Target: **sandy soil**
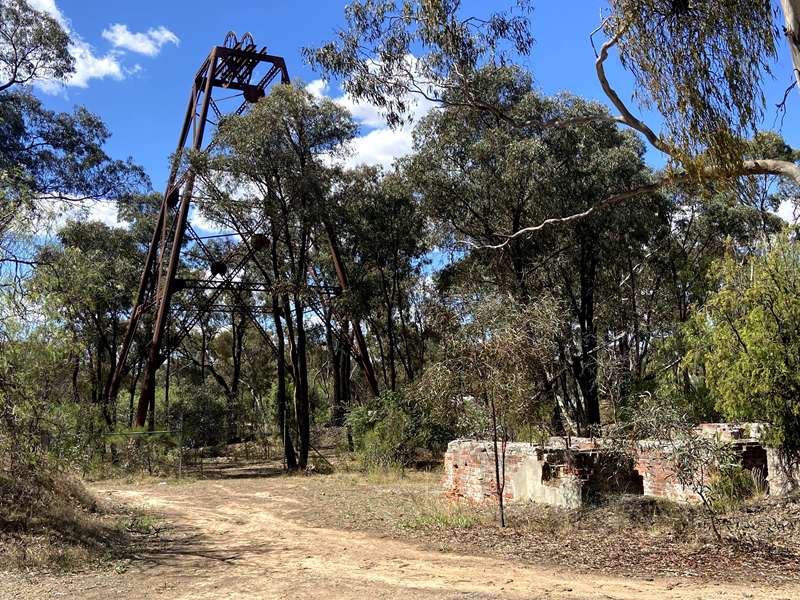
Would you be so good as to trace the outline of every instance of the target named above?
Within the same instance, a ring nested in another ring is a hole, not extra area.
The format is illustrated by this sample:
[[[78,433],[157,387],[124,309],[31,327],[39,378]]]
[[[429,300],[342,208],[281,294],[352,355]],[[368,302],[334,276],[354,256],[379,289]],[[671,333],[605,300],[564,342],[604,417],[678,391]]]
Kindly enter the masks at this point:
[[[161,484],[129,485],[118,482],[102,482],[92,487],[101,498],[143,508],[162,517],[169,524],[152,546],[129,563],[121,563],[116,569],[63,576],[48,575],[0,574],[0,599],[78,598],[86,600],[173,598],[177,599],[310,598],[330,599],[347,598],[500,598],[578,600],[590,599],[685,600],[799,600],[800,583],[778,588],[707,584],[683,580],[656,579],[650,580],[582,575],[526,563],[514,564],[496,559],[425,550],[405,542],[366,533],[313,526],[305,516],[314,508],[302,502],[303,480],[263,473],[242,472],[223,479]]]

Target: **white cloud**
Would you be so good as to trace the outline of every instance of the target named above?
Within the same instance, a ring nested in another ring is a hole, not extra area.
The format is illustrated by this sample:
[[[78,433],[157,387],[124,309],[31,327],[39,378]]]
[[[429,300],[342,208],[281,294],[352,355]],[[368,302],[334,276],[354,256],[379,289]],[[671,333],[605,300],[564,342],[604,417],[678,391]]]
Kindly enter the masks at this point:
[[[93,221],[99,221],[110,227],[130,228],[130,222],[118,219],[118,206],[116,202],[111,200],[87,200],[85,201],[61,201],[53,203],[49,206],[54,218],[50,225],[51,231],[56,231],[65,225],[68,220],[84,222]]]
[[[165,27],[152,28],[143,33],[131,32],[125,24],[116,23],[102,31],[102,36],[115,47],[152,57],[158,55],[162,47],[167,43],[171,43],[177,46],[180,40],[177,35]]]
[[[58,23],[68,31],[70,31],[70,24],[55,4],[55,0],[28,0],[28,4],[34,9],[48,14],[55,18]]]
[[[369,128],[377,128],[386,126],[386,122],[377,106],[364,102],[354,100],[349,94],[345,94],[334,99],[335,102],[350,112],[354,118],[361,126]]]
[[[400,127],[392,128],[388,126],[378,107],[372,104],[354,100],[348,93],[335,97],[329,95],[329,85],[325,80],[317,79],[307,84],[306,89],[316,97],[329,97],[335,102],[349,111],[363,132],[351,142],[351,154],[345,162],[351,168],[362,164],[390,166],[394,160],[410,153],[412,149],[412,131],[415,124],[437,104],[418,95],[409,95],[406,99],[410,115],[409,122]],[[413,56],[408,59],[414,61]]]
[[[120,55],[111,51],[102,57],[95,54],[92,47],[86,42],[80,40],[72,44],[70,51],[75,60],[75,71],[65,83],[69,86],[84,88],[88,87],[88,82],[93,79],[103,79],[109,77],[116,80],[122,80],[125,76],[119,60]]]
[[[392,128],[387,125],[378,108],[373,105],[354,101],[348,95],[333,99],[352,113],[356,121],[366,132],[355,138],[351,144],[353,153],[346,162],[351,167],[362,164],[390,166],[396,159],[411,153],[413,144],[412,131],[417,122],[437,105],[421,96],[409,96],[406,100],[410,113],[408,122],[399,127]]]
[[[94,201],[88,208],[88,216],[87,220],[95,221],[99,221],[110,227],[121,227],[128,228],[130,223],[123,220],[119,220],[117,212],[118,208],[116,202],[108,201]]]
[[[798,220],[797,209],[795,203],[791,200],[784,200],[781,204],[775,213],[789,223],[795,224]]]
[[[386,126],[374,129],[361,136],[356,137],[351,143],[351,149],[352,153],[345,162],[350,167],[361,165],[381,165],[388,168],[397,159],[410,153],[412,149],[412,136],[410,127],[404,127],[400,129],[393,129]]]
[[[307,84],[305,89],[314,96],[318,98],[325,97],[327,91],[329,87],[327,82],[322,79],[317,79]]]
[[[210,235],[227,234],[234,233],[232,229],[209,219],[194,205],[192,205],[190,210],[189,221],[197,232],[201,235]]]
[[[131,33],[124,24],[115,24],[103,31],[102,35],[113,44],[114,48],[103,54],[97,53],[94,47],[83,39],[73,28],[69,20],[58,7],[55,0],[28,0],[30,7],[51,15],[69,34],[72,40],[69,50],[75,61],[75,70],[66,81],[48,80],[40,80],[35,83],[39,88],[48,93],[57,93],[62,90],[64,85],[72,87],[86,88],[91,80],[100,80],[108,78],[119,81],[142,70],[142,66],[137,64],[129,68],[123,64],[124,51],[115,48],[125,49],[151,56],[157,55],[163,45],[170,43],[179,44],[179,39],[175,34],[163,26],[150,30],[146,33]]]
[[[54,0],[29,0],[30,7],[49,14],[69,33],[72,40],[69,50],[75,61],[75,70],[65,82],[50,80],[42,80],[35,83],[44,91],[50,93],[57,93],[63,85],[86,88],[91,79],[101,79],[109,77],[116,80],[124,79],[124,72],[119,60],[119,53],[110,52],[102,56],[98,56],[91,45],[84,40],[73,30],[70,22],[59,9]]]
[[[121,54],[112,51],[102,56],[97,55],[91,45],[73,34],[73,42],[68,50],[75,60],[74,66],[76,70],[64,81],[49,79],[42,79],[35,82],[36,86],[46,93],[55,94],[59,93],[65,85],[70,87],[87,88],[90,80],[110,78],[118,81],[122,80],[129,74],[136,71],[135,67],[132,71],[124,68],[120,61]]]

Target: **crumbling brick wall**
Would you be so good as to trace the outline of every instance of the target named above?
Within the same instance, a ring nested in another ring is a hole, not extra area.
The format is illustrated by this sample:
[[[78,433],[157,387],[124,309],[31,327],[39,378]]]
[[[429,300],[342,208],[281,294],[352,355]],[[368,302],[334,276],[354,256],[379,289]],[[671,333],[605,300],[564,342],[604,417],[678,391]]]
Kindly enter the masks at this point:
[[[567,508],[577,508],[582,504],[583,482],[578,473],[573,472],[566,460],[566,451],[562,448],[552,448],[544,449],[524,443],[508,443],[505,455],[504,501],[508,503],[531,501]],[[444,485],[447,496],[456,499],[464,499],[481,504],[494,503],[497,499],[494,454],[492,442],[487,441],[465,440],[455,440],[448,445],[444,463]]]
[[[657,443],[642,443],[635,469],[643,478],[643,495],[664,498],[680,502],[697,502],[701,500],[698,494],[692,489],[681,484],[673,472],[667,451]]]
[[[792,493],[800,488],[800,462],[796,459],[792,459],[780,450],[773,448],[768,448],[766,451],[767,472],[768,474],[767,478],[770,495],[786,495]]]
[[[641,494],[683,502],[697,502],[701,499],[695,490],[680,483],[670,467],[669,447],[665,442],[650,440],[640,442],[635,462],[629,458],[629,453],[616,450],[611,440],[600,438],[551,438],[543,447],[525,443],[509,443],[506,452],[504,499],[507,503],[531,501],[566,508],[577,508],[592,496],[613,493]],[[448,496],[483,504],[496,502],[495,468],[492,442],[463,439],[450,442],[445,458],[444,486]],[[698,428],[700,435],[714,435],[732,443],[737,450],[745,469],[761,469],[769,475],[770,494],[785,493],[800,481],[800,467],[780,475],[774,465],[768,466],[768,451],[753,437],[754,425],[706,424]],[[780,457],[773,453],[771,461],[777,463]]]
[[[565,508],[578,508],[592,495],[612,492],[642,493],[641,477],[634,471],[630,460],[605,450],[592,440],[574,439],[568,448],[563,441],[555,439],[545,447],[522,443],[509,443],[506,449],[504,499],[507,503],[530,501]],[[496,503],[496,482],[493,446],[491,442],[468,440],[457,440],[449,444],[444,463],[444,485],[447,495],[456,499],[465,499],[479,503]]]
[[[669,446],[661,441],[641,441],[638,458],[635,469],[642,475],[643,481],[644,495],[649,496],[666,498],[678,502],[700,502],[701,498],[694,487],[682,485],[671,468],[670,451]],[[733,446],[740,459],[742,465],[746,470],[760,469],[763,474],[767,474],[767,452],[760,443],[750,438],[743,439],[735,437],[726,438]],[[712,429],[708,428],[705,433],[711,434]],[[698,485],[703,485],[707,482],[698,482]]]

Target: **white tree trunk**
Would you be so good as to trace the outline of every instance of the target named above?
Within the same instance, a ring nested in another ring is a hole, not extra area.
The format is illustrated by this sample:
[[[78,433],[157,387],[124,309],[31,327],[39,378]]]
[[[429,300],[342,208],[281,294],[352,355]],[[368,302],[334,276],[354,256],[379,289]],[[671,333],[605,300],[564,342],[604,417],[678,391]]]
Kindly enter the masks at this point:
[[[799,93],[800,91],[800,0],[781,0],[782,7],[785,19],[785,33],[790,49],[793,67]]]

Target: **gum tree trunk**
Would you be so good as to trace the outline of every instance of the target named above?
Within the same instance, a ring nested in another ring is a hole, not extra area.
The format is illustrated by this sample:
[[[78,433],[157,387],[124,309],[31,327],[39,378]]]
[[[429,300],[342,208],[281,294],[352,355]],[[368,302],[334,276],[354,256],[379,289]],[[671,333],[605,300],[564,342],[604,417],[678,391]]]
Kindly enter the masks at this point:
[[[782,7],[785,19],[784,31],[790,48],[792,63],[798,91],[800,94],[800,0],[781,0]]]

